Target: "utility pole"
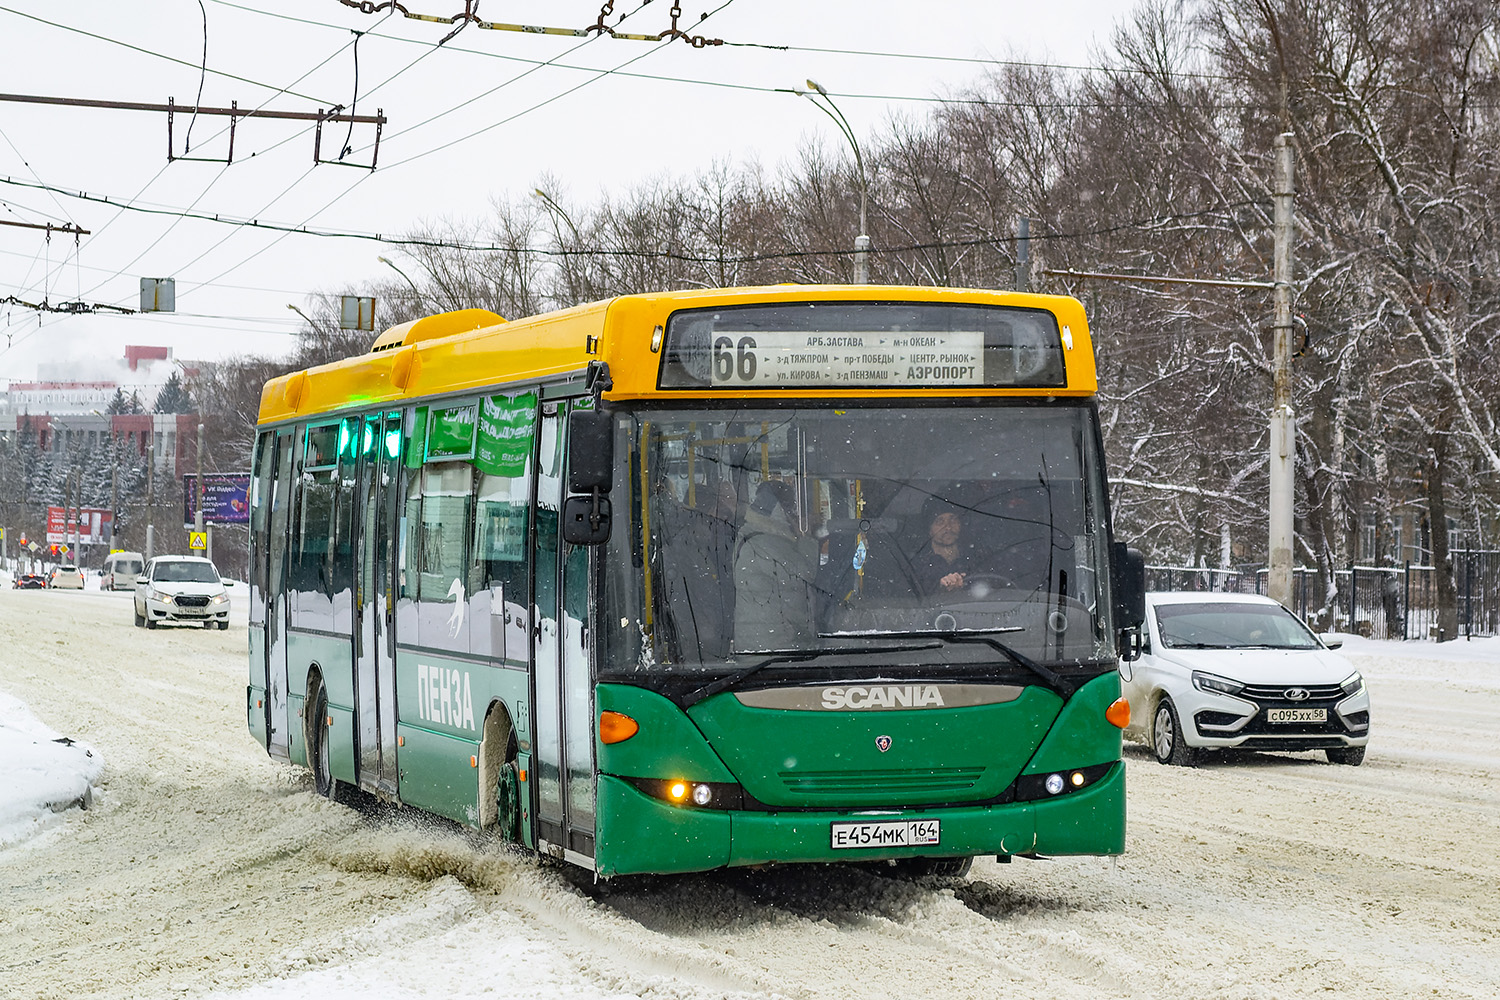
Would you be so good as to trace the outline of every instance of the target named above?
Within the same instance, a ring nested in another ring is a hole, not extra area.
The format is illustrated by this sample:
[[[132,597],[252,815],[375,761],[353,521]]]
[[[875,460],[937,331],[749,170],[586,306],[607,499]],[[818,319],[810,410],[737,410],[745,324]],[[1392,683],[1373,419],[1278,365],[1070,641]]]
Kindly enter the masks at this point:
[[[1015,290],[1019,292],[1029,292],[1029,273],[1030,269],[1029,250],[1029,217],[1022,216],[1018,218],[1017,233],[1017,250],[1015,270]]]
[[[154,477],[155,458],[154,449],[154,438],[148,437],[147,455],[148,459],[146,529],[144,557],[148,561],[154,556]]]
[[[204,494],[203,485],[202,460],[204,431],[204,424],[200,421],[197,426],[196,469],[195,488],[195,502],[194,529],[197,533],[203,531],[203,498]]]
[[[1293,601],[1292,578],[1294,534],[1294,508],[1295,424],[1291,391],[1293,240],[1294,234],[1293,151],[1290,143],[1291,133],[1282,133],[1275,139],[1274,222],[1274,312],[1273,399],[1270,417],[1270,476],[1268,562],[1268,596],[1290,609]]]

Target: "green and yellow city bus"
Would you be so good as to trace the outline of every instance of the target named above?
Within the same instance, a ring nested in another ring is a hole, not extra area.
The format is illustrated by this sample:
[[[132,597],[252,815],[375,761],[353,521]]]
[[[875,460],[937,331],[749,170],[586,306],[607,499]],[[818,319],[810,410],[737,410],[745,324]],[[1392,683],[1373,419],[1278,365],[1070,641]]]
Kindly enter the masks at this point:
[[[248,727],[271,756],[310,768],[321,795],[352,789],[446,817],[607,877],[789,862],[889,861],[905,871],[961,873],[975,855],[1119,854],[1124,846],[1125,797],[1117,659],[1141,619],[1141,562],[1112,539],[1096,406],[1095,361],[1083,308],[1072,298],[940,288],[790,285],[632,295],[511,322],[479,309],[434,315],[384,331],[366,354],[272,380],[263,391],[253,469]]]

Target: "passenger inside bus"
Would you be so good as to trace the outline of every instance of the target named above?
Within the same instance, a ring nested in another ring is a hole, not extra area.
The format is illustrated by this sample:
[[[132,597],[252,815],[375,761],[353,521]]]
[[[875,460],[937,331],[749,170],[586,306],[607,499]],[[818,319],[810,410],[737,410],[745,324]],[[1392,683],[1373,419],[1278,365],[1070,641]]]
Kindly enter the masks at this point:
[[[661,511],[672,511],[659,536],[664,537],[662,581],[663,596],[672,613],[670,617],[679,659],[703,661],[728,658],[731,647],[731,632],[735,607],[734,560],[737,496],[732,482],[728,478],[696,486],[692,504],[661,504]]]
[[[737,651],[798,649],[815,645],[814,600],[819,557],[818,541],[801,533],[794,516],[795,498],[790,485],[776,481],[762,482],[745,517],[735,547],[734,570],[735,593],[733,647]]]

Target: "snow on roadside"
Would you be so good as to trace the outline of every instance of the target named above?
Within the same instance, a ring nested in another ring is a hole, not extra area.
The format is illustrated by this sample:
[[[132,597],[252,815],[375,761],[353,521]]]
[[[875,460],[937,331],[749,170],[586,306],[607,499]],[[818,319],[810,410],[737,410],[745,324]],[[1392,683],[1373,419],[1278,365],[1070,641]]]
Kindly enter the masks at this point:
[[[92,803],[92,788],[102,773],[103,761],[88,745],[67,739],[38,721],[22,702],[0,690],[0,778],[0,849],[20,842],[62,821],[59,812],[72,806]]]

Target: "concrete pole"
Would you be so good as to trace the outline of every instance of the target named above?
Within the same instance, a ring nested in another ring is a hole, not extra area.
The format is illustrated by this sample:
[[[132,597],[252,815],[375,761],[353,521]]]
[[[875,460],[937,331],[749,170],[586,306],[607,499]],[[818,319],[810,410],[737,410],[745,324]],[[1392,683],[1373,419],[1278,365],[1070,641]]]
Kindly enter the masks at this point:
[[[1029,248],[1029,218],[1023,216],[1018,219],[1017,232],[1017,250],[1015,270],[1015,290],[1019,292],[1029,292],[1029,275],[1030,271]]]
[[[1289,609],[1293,606],[1292,575],[1294,536],[1294,509],[1295,423],[1291,392],[1293,239],[1294,235],[1293,153],[1288,132],[1275,139],[1274,242],[1274,307],[1273,400],[1270,418],[1270,475],[1268,565],[1268,595]]]
[[[200,421],[197,426],[195,505],[194,530],[199,532],[203,531],[203,501],[202,460],[204,429],[204,424]]]
[[[149,562],[153,555],[154,531],[154,469],[155,465],[154,444],[148,447],[148,482],[146,538],[144,556]]]

